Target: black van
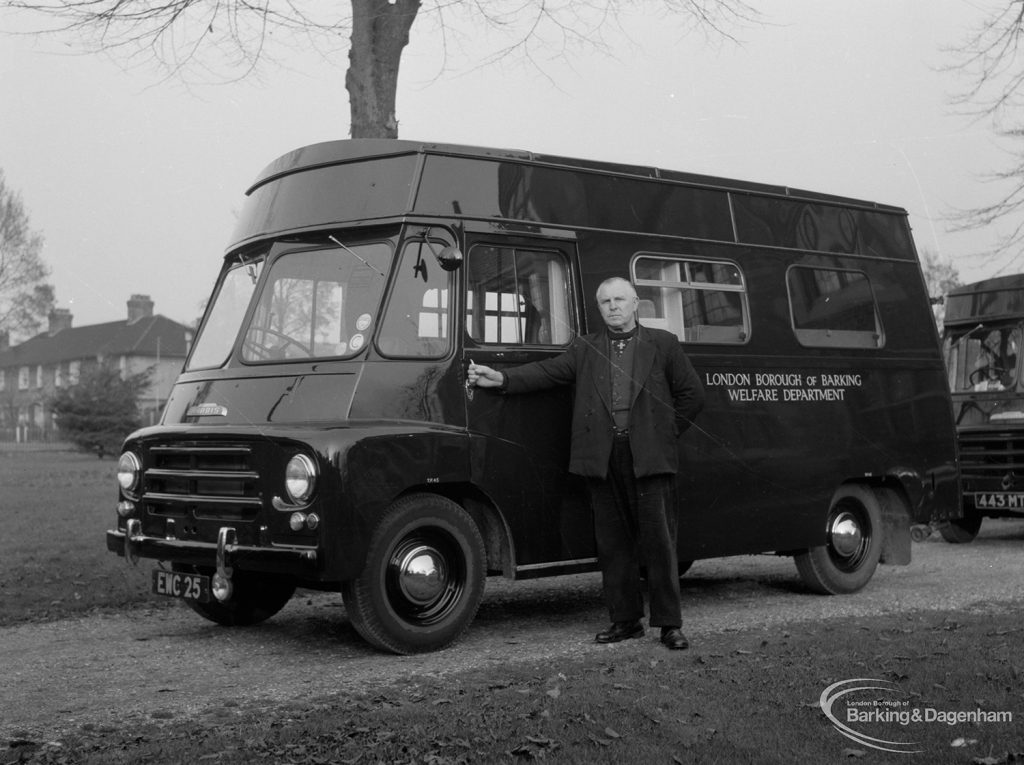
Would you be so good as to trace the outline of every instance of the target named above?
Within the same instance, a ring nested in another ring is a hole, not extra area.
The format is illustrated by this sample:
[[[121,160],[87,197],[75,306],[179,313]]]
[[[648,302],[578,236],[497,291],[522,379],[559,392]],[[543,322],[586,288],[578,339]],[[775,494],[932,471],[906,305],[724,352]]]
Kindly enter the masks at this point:
[[[1024,274],[1013,274],[980,281],[951,290],[946,299],[944,322],[944,349],[955,412],[961,461],[964,506],[963,517],[940,527],[943,537],[951,543],[966,543],[975,539],[985,517],[1024,517],[1024,383],[1021,376],[1024,345]]]
[[[676,332],[702,378],[708,396],[705,411],[681,440],[679,560],[768,552],[792,556],[810,590],[849,593],[866,585],[878,562],[909,563],[911,528],[960,517],[955,426],[938,338],[905,211],[868,202],[684,173],[511,151],[398,141],[350,140],[313,145],[282,156],[260,174],[248,195],[193,348],[158,425],[131,434],[119,461],[118,526],[107,534],[108,548],[131,559],[156,558],[153,591],[183,598],[200,614],[224,625],[257,623],[281,609],[297,587],[341,590],[351,622],[371,644],[398,653],[437,649],[456,639],[472,621],[488,575],[525,578],[597,569],[592,524],[581,487],[566,473],[571,405],[569,389],[505,397],[465,386],[469,360],[499,368],[561,353],[577,334],[602,326],[594,298],[598,284],[612,275],[631,278],[641,299],[640,323]]]

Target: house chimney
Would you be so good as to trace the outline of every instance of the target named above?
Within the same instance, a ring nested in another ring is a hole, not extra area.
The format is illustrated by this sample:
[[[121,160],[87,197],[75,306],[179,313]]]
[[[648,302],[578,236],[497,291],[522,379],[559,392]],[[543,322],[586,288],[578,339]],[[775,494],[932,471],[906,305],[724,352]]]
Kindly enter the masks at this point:
[[[63,330],[70,329],[72,325],[73,317],[69,309],[63,308],[55,308],[48,314],[49,324],[49,334],[54,335]]]
[[[130,324],[134,323],[138,320],[152,316],[154,304],[149,295],[133,294],[127,302],[128,322]]]
[[[8,331],[4,330],[0,330],[0,352],[7,351],[10,347],[10,335]]]

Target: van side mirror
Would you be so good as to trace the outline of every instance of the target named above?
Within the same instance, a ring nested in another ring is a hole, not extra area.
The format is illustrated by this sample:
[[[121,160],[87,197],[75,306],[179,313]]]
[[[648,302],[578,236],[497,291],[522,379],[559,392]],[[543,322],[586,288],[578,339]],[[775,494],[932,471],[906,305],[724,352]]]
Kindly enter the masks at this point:
[[[463,259],[463,254],[457,246],[449,245],[442,248],[440,252],[436,252],[435,256],[442,269],[448,272],[456,270],[462,265]]]

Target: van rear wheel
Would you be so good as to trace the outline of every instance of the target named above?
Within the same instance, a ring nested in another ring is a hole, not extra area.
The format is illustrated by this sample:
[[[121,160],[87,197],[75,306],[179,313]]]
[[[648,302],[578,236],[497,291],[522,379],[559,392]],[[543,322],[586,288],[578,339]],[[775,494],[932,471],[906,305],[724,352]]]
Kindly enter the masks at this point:
[[[486,572],[484,543],[476,524],[465,510],[447,498],[429,494],[415,494],[399,499],[386,512],[372,534],[364,570],[358,578],[343,585],[342,593],[351,623],[364,639],[377,648],[399,654],[406,654],[438,650],[457,640],[468,627],[475,615],[483,593]]]
[[[856,592],[866,585],[873,575],[881,555],[883,528],[879,503],[871,488],[850,483],[839,488],[833,498],[826,522],[826,541],[824,545],[807,549],[795,556],[796,567],[805,584],[813,591],[823,594],[846,594]]]

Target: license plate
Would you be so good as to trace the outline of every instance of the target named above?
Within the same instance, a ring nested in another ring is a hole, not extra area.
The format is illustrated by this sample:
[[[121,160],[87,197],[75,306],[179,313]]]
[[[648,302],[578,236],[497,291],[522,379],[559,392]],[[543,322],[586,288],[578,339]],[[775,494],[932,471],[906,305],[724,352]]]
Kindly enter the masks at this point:
[[[152,579],[152,591],[156,594],[201,602],[208,602],[210,598],[210,578],[202,575],[167,571],[155,568]]]
[[[973,496],[976,509],[984,509],[1024,510],[1024,493],[975,493]]]

